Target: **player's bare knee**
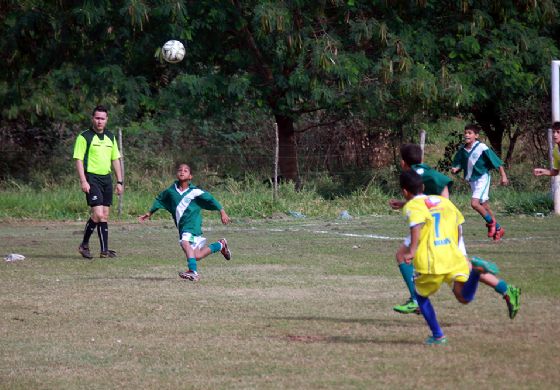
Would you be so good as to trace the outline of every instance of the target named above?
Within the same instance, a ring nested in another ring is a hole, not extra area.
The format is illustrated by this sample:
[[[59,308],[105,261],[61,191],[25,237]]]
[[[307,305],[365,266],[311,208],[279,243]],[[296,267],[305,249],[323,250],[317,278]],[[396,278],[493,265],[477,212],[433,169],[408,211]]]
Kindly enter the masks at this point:
[[[106,217],[105,219],[103,213],[94,211],[91,215],[91,219],[96,223],[107,222],[107,221]]]

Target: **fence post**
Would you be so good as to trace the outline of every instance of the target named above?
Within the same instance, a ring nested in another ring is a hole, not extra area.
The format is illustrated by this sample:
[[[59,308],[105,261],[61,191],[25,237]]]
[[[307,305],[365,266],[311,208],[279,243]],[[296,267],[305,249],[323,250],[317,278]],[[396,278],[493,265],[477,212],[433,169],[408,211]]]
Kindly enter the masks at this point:
[[[278,174],[279,152],[279,141],[278,126],[276,122],[275,122],[273,126],[275,131],[275,143],[274,164],[274,172],[273,193],[273,201],[276,201],[277,197],[278,187]]]
[[[560,61],[556,60],[551,62],[551,97],[552,123],[560,121],[560,79],[559,75],[560,71]],[[560,215],[560,175],[551,178],[551,190],[554,202],[554,211],[556,215]],[[549,130],[550,135],[549,138],[549,157],[554,145],[551,130]],[[552,158],[549,159],[550,163],[552,164]]]
[[[121,155],[120,161],[121,169],[122,179],[126,184],[125,178],[124,159],[124,155],[122,139],[122,128],[118,128],[118,142],[119,148]],[[119,220],[121,218],[122,210],[123,198],[123,194],[121,193],[118,197],[118,216]]]
[[[420,131],[420,145],[422,152],[422,162],[424,159],[424,154],[426,135],[426,131],[422,129]]]

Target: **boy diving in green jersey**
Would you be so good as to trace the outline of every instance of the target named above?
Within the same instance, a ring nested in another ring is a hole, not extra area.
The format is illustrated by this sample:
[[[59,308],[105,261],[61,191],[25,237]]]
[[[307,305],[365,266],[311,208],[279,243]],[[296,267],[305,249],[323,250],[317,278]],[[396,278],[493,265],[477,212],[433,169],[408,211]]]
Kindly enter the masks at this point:
[[[171,214],[179,232],[179,242],[187,258],[187,270],[178,274],[181,278],[192,281],[197,281],[201,278],[197,270],[197,262],[212,253],[221,252],[226,260],[231,260],[231,253],[228,247],[227,240],[223,238],[206,247],[206,238],[202,237],[202,209],[220,211],[222,224],[228,224],[230,219],[221,204],[209,193],[191,184],[192,176],[190,167],[183,163],[178,165],[176,176],[177,180],[169,187],[158,195],[149,211],[138,218],[140,222],[146,221],[159,209],[165,209]]]
[[[419,145],[415,144],[403,144],[400,149],[401,157],[401,167],[404,172],[413,171],[419,174],[423,182],[425,195],[438,195],[448,199],[453,182],[451,179],[423,163],[422,151]],[[419,313],[418,303],[415,295],[414,274],[415,270],[413,264],[405,262],[404,255],[409,249],[410,245],[410,236],[408,236],[396,253],[396,258],[399,269],[410,294],[410,298],[403,304],[394,306],[393,309],[401,314]],[[481,275],[480,280],[483,283],[493,288],[506,301],[509,316],[512,320],[520,309],[520,298],[521,290],[513,285],[509,285],[506,281],[489,273]],[[393,209],[401,209],[406,202],[401,200],[392,199],[388,202]],[[467,258],[466,249],[462,237],[460,237],[459,248]]]

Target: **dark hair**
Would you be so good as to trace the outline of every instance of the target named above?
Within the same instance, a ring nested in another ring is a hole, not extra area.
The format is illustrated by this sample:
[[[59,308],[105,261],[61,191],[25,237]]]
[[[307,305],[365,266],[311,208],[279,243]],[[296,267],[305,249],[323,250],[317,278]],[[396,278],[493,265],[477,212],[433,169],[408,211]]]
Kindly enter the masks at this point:
[[[481,130],[479,126],[475,124],[467,124],[464,129],[464,131],[470,130],[474,132],[475,134],[479,134]]]
[[[103,112],[107,114],[108,114],[108,110],[105,106],[101,105],[99,105],[95,107],[92,112],[92,116],[94,116],[96,112]]]
[[[402,160],[409,166],[422,163],[422,150],[420,146],[421,145],[408,143],[401,145],[400,150]]]
[[[190,165],[184,162],[180,162],[178,163],[177,163],[175,167],[177,171],[178,169],[179,171],[180,166],[184,165],[188,167],[192,174],[192,170],[190,166]]]
[[[417,195],[422,193],[424,189],[422,178],[419,174],[412,170],[406,171],[401,173],[399,178],[400,184],[401,189],[404,189],[414,195]]]
[[[560,130],[560,122],[554,122],[552,125],[552,130],[557,131],[555,130]]]

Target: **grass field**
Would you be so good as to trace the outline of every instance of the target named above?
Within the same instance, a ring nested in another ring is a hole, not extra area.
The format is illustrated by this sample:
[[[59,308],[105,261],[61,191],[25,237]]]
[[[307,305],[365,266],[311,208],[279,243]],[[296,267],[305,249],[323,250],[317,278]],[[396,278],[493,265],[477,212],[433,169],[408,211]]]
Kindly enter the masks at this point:
[[[560,218],[502,217],[508,237],[498,245],[487,240],[481,219],[468,215],[465,236],[469,253],[493,260],[501,266],[503,278],[523,289],[521,310],[515,320],[509,320],[505,303],[493,290],[481,285],[476,300],[466,307],[457,303],[446,286],[432,299],[450,344],[441,348],[421,345],[430,332],[420,315],[399,315],[390,308],[406,298],[404,285],[392,257],[406,231],[401,218],[396,215],[358,218],[349,221],[300,219],[242,220],[223,228],[214,216],[207,218],[205,236],[212,240],[227,236],[234,258],[228,263],[217,253],[199,263],[202,280],[195,284],[178,279],[177,273],[185,264],[176,241],[176,230],[169,221],[158,220],[142,225],[132,222],[111,223],[111,247],[121,255],[118,259],[83,260],[76,251],[84,224],[71,222],[0,222],[0,254],[21,253],[28,257],[24,261],[0,264],[0,389],[112,388],[283,389],[461,388],[516,388],[557,389],[560,385],[559,355],[560,285]],[[92,250],[98,249],[96,236],[92,237]]]

